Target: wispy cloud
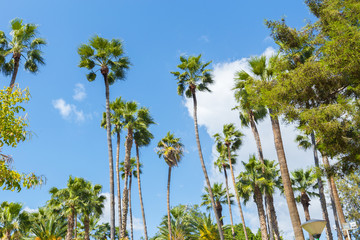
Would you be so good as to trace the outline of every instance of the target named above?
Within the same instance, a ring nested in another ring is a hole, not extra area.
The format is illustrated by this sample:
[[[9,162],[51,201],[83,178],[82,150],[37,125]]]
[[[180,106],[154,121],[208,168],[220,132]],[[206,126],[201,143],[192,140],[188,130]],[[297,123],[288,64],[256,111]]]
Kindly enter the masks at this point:
[[[206,42],[206,43],[210,41],[208,36],[204,35],[203,35],[201,36],[200,36],[198,40],[201,41]]]
[[[64,99],[60,98],[61,99],[53,100],[52,103],[53,107],[58,110],[60,114],[64,119],[68,120],[75,119],[76,122],[82,122],[86,119],[82,110],[78,110],[76,106],[72,104],[68,104]]]
[[[78,83],[75,85],[73,99],[77,101],[81,101],[85,99],[86,97],[86,93],[84,85],[80,83]]]

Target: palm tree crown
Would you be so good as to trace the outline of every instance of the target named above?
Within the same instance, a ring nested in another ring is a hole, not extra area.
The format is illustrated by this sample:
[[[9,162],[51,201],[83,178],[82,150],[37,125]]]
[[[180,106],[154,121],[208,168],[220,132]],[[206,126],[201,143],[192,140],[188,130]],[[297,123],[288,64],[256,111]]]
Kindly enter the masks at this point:
[[[170,167],[177,166],[181,159],[183,155],[183,144],[180,142],[180,138],[175,138],[174,135],[169,132],[168,132],[166,136],[160,141],[159,142],[157,146],[158,150],[157,153],[159,157],[163,157],[165,161],[169,166]]]

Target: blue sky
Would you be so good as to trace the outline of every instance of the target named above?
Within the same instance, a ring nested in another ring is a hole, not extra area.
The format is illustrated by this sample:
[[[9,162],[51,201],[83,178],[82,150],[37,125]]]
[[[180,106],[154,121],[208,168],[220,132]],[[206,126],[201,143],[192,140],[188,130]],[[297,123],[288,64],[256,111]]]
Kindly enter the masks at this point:
[[[43,49],[46,63],[35,76],[20,69],[17,80],[21,88],[28,87],[32,97],[26,108],[33,137],[14,149],[4,148],[3,152],[11,154],[14,159],[14,167],[21,172],[33,171],[48,178],[46,185],[32,190],[23,190],[19,193],[1,191],[1,200],[23,202],[27,208],[34,209],[45,204],[50,197],[48,190],[54,186],[60,188],[65,187],[69,175],[82,177],[96,184],[102,184],[104,193],[109,193],[108,161],[106,137],[106,131],[100,127],[100,121],[105,108],[105,90],[102,78],[90,83],[85,78],[86,71],[77,67],[79,60],[77,47],[96,34],[109,39],[118,38],[123,40],[126,53],[132,64],[125,81],[116,82],[110,89],[111,101],[120,96],[127,101],[135,100],[142,106],[148,107],[157,124],[150,129],[155,138],[149,147],[140,150],[143,167],[142,184],[149,236],[153,236],[162,217],[166,212],[166,194],[167,166],[163,159],[159,159],[155,152],[155,145],[169,130],[182,139],[187,152],[178,168],[173,170],[171,189],[171,205],[200,203],[204,185],[204,180],[198,157],[191,113],[191,102],[176,94],[176,81],[169,71],[174,71],[179,63],[179,56],[203,54],[203,61],[211,61],[216,82],[212,88],[213,94],[199,94],[199,112],[200,134],[203,150],[211,181],[222,181],[222,177],[212,168],[214,155],[212,134],[221,130],[222,124],[232,122],[239,124],[237,114],[231,110],[234,104],[231,89],[234,72],[246,67],[246,58],[253,55],[270,54],[277,49],[264,24],[264,19],[279,19],[285,15],[290,26],[301,27],[311,16],[303,1],[288,1],[284,0],[270,1],[215,1],[195,0],[171,1],[167,0],[99,1],[34,1],[19,0],[3,2],[2,7],[7,10],[0,15],[0,30],[8,33],[10,20],[18,16],[28,23],[39,24],[39,36],[44,37],[48,43]],[[284,126],[283,133],[290,169],[304,167],[312,163],[311,153],[304,153],[295,146],[293,126]],[[267,158],[276,159],[269,120],[259,125]],[[285,200],[278,195],[277,208],[281,227],[286,236],[291,236],[291,229]],[[257,151],[249,129],[244,129],[244,144],[239,153],[239,160],[246,161],[249,155]],[[137,185],[133,184],[133,211],[136,222],[135,239],[139,239],[142,233]],[[256,230],[259,225],[255,205],[251,203],[245,207],[246,220],[251,228]],[[314,199],[312,209],[316,218],[321,218],[318,205]],[[0,75],[0,83],[4,86],[9,84],[10,79]],[[225,223],[229,223],[227,211],[224,207]],[[120,156],[124,156],[123,137]],[[239,215],[235,213],[235,223],[240,222]],[[302,218],[302,208],[298,207]],[[104,221],[109,216],[105,212]],[[235,206],[232,211],[239,212]],[[236,170],[241,170],[240,163]]]

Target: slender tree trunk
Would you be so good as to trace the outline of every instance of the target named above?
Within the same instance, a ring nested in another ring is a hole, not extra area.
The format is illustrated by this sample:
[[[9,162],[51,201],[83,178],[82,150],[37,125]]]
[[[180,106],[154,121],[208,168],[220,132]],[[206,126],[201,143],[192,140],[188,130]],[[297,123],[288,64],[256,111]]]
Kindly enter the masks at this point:
[[[167,193],[167,206],[168,222],[168,228],[169,236],[169,240],[172,240],[172,234],[171,225],[170,208],[170,188],[171,172],[171,168],[169,165],[168,176]]]
[[[128,211],[128,178],[130,166],[131,148],[132,148],[133,140],[133,132],[132,128],[128,128],[128,134],[126,138],[125,147],[125,158],[124,162],[125,178],[125,182],[123,192],[122,209],[123,207],[122,217],[122,221],[121,238],[125,238],[126,234],[127,215]]]
[[[229,212],[231,223],[231,228],[233,239],[235,239],[235,234],[233,220],[231,205],[230,197],[229,193],[228,180],[226,168],[223,164],[223,168],[225,179],[226,187],[227,199],[229,208]]]
[[[137,163],[137,177],[139,192],[139,196],[141,209],[143,221],[144,226],[144,230],[145,240],[148,240],[147,231],[146,221],[144,208],[142,194],[141,186],[140,175],[140,169],[139,152],[139,148],[135,141],[136,149],[136,153],[137,159],[136,157]]]
[[[119,172],[120,164],[119,156],[120,150],[120,134],[118,131],[117,136],[117,143],[116,160],[116,171],[117,185],[117,189],[118,207],[119,227],[119,239],[121,230],[120,232],[122,222],[122,218],[121,211],[122,211],[121,206],[121,197],[120,180],[120,170]]]
[[[133,225],[132,212],[131,197],[132,180],[132,173],[130,173],[129,180],[130,178],[129,183],[129,208],[130,222],[131,236],[131,240],[134,240],[133,235]]]
[[[270,240],[274,240],[274,232],[272,223],[271,218],[270,207],[268,203],[267,195],[266,193],[264,197],[264,201],[266,216],[266,222],[268,223],[267,226],[269,238]]]
[[[72,240],[73,236],[74,226],[74,210],[71,210],[71,213],[68,215],[67,220],[68,220],[67,223],[67,232],[65,240]]]
[[[110,111],[109,95],[109,91],[108,72],[109,71],[107,67],[106,68],[102,67],[101,72],[104,77],[106,92],[106,119],[107,141],[108,145],[109,165],[110,189],[110,230],[111,240],[115,240],[115,211],[114,192],[114,177],[113,156],[112,144],[111,133]]]
[[[74,237],[76,240],[77,236],[77,215],[75,212],[74,221]]]
[[[329,179],[328,178],[328,183],[330,190],[331,207],[333,212],[336,228],[338,240],[342,240],[343,238],[341,231],[341,227],[340,226],[335,204],[333,192]]]
[[[328,179],[330,191],[331,194],[330,194],[333,204],[332,208],[335,209],[334,216],[337,226],[336,224],[337,229],[338,239],[343,239],[341,230],[342,228],[342,224],[346,222],[345,219],[342,208],[340,200],[335,183],[334,178],[332,175],[328,175]],[[330,168],[330,164],[327,156],[323,155],[322,157],[324,166],[328,169]]]
[[[7,240],[11,240],[11,231],[9,230],[7,231],[6,232],[6,238]]]
[[[318,176],[317,179],[319,190],[320,199],[321,205],[322,210],[324,219],[326,222],[326,226],[325,226],[327,237],[328,240],[332,240],[333,238],[331,230],[330,222],[327,209],[325,196],[324,191],[323,183],[321,177]],[[313,150],[315,165],[318,168],[320,168],[317,150],[316,147],[315,136],[313,132],[311,133],[311,137],[313,148]]]
[[[269,224],[270,239],[280,240],[280,235],[278,225],[275,208],[273,204],[273,199],[272,195],[268,193],[265,190],[265,203],[267,211],[268,218]],[[257,128],[253,112],[251,110],[249,114],[250,118],[250,124],[252,131],[257,147],[258,152],[259,160],[263,165],[264,163],[263,152],[260,137]],[[270,203],[269,204],[270,199],[272,202]],[[264,168],[263,171],[264,173]]]
[[[217,223],[219,234],[221,240],[224,240],[223,229],[222,231],[220,220],[218,215],[216,211],[214,199],[212,191],[210,182],[208,176],[203,157],[201,147],[198,130],[197,115],[197,102],[195,90],[195,86],[190,86],[192,90],[192,94],[194,106],[194,122],[196,139],[199,155],[202,168],[205,178],[207,186],[209,190],[210,199],[212,204],[212,206]]]
[[[281,135],[280,127],[279,122],[277,116],[270,115],[273,113],[272,109],[269,109],[271,122],[273,131],[274,139],[275,146],[278,158],[284,188],[284,192],[286,199],[289,211],[289,213],[293,228],[295,237],[296,240],[304,240],[304,236],[302,231],[300,219],[295,201],[293,190],[291,184],[287,163]]]
[[[234,188],[235,194],[239,209],[242,222],[244,232],[245,236],[245,239],[248,240],[248,236],[247,234],[245,220],[244,218],[242,209],[240,199],[239,194],[237,190],[233,168],[231,160],[231,156],[230,147],[231,146],[227,145],[228,155],[228,160],[230,168],[231,176],[232,176],[232,180]]]
[[[259,219],[260,223],[260,227],[262,240],[268,240],[268,236],[267,232],[266,223],[265,210],[264,212],[262,196],[260,189],[256,184],[254,187],[254,199],[257,206]]]
[[[304,210],[305,218],[306,221],[310,220],[310,215],[309,211],[310,201],[311,201],[309,197],[305,192],[301,192],[300,200]],[[309,233],[309,238],[310,240],[314,240],[313,236],[310,234]]]
[[[84,232],[85,232],[84,236],[84,240],[90,240],[90,222],[89,217],[90,216],[86,215],[84,217]]]
[[[276,213],[273,200],[273,196],[270,194],[266,194],[268,206],[270,209],[270,215],[269,215],[272,220],[271,219],[271,223],[273,226],[274,236],[275,240],[280,240],[280,234],[278,224]]]
[[[14,69],[11,80],[10,85],[10,86],[12,89],[15,83],[16,78],[18,71],[19,65],[21,54],[22,53],[19,53],[15,52],[14,54],[13,52],[14,65]]]

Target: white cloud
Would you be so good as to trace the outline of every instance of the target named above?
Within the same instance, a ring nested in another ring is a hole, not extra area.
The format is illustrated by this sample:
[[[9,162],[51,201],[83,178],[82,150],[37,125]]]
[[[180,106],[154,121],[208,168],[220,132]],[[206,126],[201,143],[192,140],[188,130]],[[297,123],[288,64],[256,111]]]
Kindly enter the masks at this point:
[[[53,100],[52,103],[53,107],[58,110],[60,114],[64,119],[69,120],[73,118],[74,118],[76,122],[82,122],[86,119],[82,110],[78,110],[76,106],[72,104],[68,104],[64,99],[60,98],[61,99]]]
[[[238,153],[238,162],[235,167],[235,176],[237,176],[242,169],[241,161],[247,161],[250,154],[257,154],[256,145],[250,128],[241,129],[238,112],[230,110],[236,105],[232,90],[234,83],[234,74],[240,70],[249,70],[246,57],[242,59],[230,62],[218,63],[214,65],[213,74],[215,83],[210,88],[212,93],[202,92],[197,92],[198,108],[198,119],[199,125],[204,126],[211,138],[216,133],[220,133],[224,124],[233,123],[245,134],[242,146]],[[299,149],[294,141],[296,134],[293,125],[281,125],[282,134],[289,170],[291,171],[297,168],[303,168],[313,164],[313,159],[311,151],[305,152]],[[285,198],[277,194],[275,197],[275,207],[277,211],[279,226],[285,239],[293,239],[293,231]],[[276,161],[277,157],[274,146],[273,136],[270,120],[268,118],[257,125],[260,135],[265,158]],[[259,226],[257,211],[255,204],[249,202],[247,206],[243,206],[246,224],[253,230],[257,230]],[[212,161],[208,170],[210,174],[211,182],[223,182],[225,177],[212,166],[217,157],[215,146],[212,147]],[[310,212],[314,218],[321,218],[321,208],[318,199],[312,199]],[[193,113],[193,104],[192,99],[186,99],[184,103],[188,110],[190,117]],[[235,214],[234,222],[240,222],[239,211],[235,205],[232,210]],[[262,53],[268,57],[275,53],[274,48],[268,48]],[[304,220],[302,208],[299,207],[300,219]],[[229,186],[232,186],[231,177],[229,173]],[[329,216],[333,215],[329,211]]]
[[[201,36],[200,36],[199,40],[207,43],[208,42],[210,41],[208,37],[209,36],[203,35]]]
[[[73,99],[77,101],[81,101],[85,99],[86,97],[86,93],[84,85],[80,83],[78,83],[75,85]]]

